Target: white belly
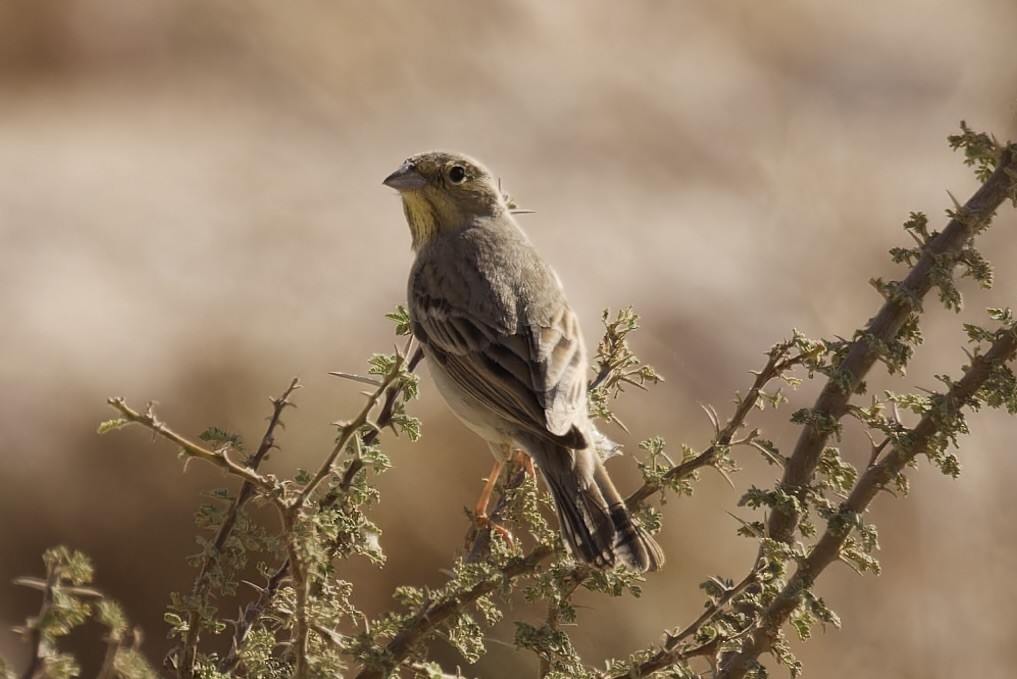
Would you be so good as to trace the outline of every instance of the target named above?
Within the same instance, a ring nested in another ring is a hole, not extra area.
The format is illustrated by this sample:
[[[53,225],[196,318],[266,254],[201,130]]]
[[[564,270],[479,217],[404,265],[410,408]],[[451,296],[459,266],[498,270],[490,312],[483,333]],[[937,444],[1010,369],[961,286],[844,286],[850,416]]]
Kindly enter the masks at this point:
[[[436,386],[452,412],[471,430],[491,445],[493,449],[498,446],[505,445],[516,446],[514,434],[516,427],[506,421],[458,385],[439,364],[433,361],[426,361]]]

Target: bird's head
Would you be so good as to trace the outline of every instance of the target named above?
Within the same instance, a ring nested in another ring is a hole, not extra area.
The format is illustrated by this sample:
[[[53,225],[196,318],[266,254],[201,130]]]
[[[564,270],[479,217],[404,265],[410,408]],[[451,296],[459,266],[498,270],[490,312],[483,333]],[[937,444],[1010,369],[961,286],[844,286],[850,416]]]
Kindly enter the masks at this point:
[[[458,153],[433,151],[415,155],[406,160],[401,167],[384,180],[383,184],[399,191],[403,202],[404,210],[412,235],[413,247],[417,249],[439,231],[460,229],[475,218],[497,216],[508,211],[504,198],[493,175],[477,161]]]

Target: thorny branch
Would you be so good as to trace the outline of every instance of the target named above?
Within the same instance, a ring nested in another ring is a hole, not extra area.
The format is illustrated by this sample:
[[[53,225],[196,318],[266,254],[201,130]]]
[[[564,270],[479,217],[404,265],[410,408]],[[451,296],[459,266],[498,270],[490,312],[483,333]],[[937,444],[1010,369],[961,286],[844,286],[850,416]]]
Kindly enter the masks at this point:
[[[281,488],[273,476],[261,475],[247,466],[239,464],[230,458],[225,448],[211,451],[181,436],[170,429],[154,415],[151,404],[145,413],[139,413],[128,406],[122,397],[114,397],[107,400],[108,404],[121,413],[124,423],[139,424],[151,430],[160,436],[176,444],[183,454],[191,458],[200,459],[219,467],[230,474],[250,483],[266,496],[281,503]]]
[[[189,457],[207,461],[244,481],[240,491],[218,532],[212,549],[201,566],[192,591],[200,599],[207,597],[210,585],[208,574],[233,530],[240,510],[257,492],[273,500],[282,512],[284,521],[290,529],[307,498],[332,470],[335,460],[350,440],[365,425],[370,425],[372,430],[363,435],[363,443],[373,443],[383,429],[391,425],[396,403],[406,385],[401,376],[413,371],[423,357],[421,350],[416,348],[407,362],[405,354],[397,354],[395,365],[382,379],[357,416],[344,425],[338,441],[310,482],[290,502],[285,499],[282,487],[273,476],[258,474],[257,467],[274,446],[274,433],[283,411],[290,403],[288,398],[299,385],[295,378],[281,397],[273,400],[273,413],[258,450],[244,465],[234,461],[225,447],[213,451],[189,440],[170,429],[155,416],[151,407],[143,414],[129,407],[122,398],[111,398],[107,402],[120,413],[122,420],[109,424],[110,428],[130,423],[142,425],[175,444]],[[288,557],[270,578],[256,600],[247,605],[237,623],[231,649],[219,664],[220,671],[229,672],[239,664],[239,654],[252,627],[273,599],[282,583],[288,580],[305,580],[294,566],[295,549],[288,549]],[[199,612],[189,613],[188,632],[178,654],[177,675],[182,678],[192,676],[200,627]],[[296,627],[295,631],[297,674],[307,669],[302,664],[308,627],[301,584],[295,581],[294,588],[297,595]],[[338,485],[318,501],[319,510],[335,504],[350,486],[363,466],[362,459],[354,458],[347,467]],[[370,414],[380,402],[381,406],[377,420],[371,423]]]
[[[373,393],[369,394],[365,405],[354,419],[341,425],[341,433],[335,445],[318,470],[293,502],[294,509],[299,509],[325,478],[332,472],[335,461],[355,434],[357,435],[361,427],[370,422],[370,415],[376,405],[390,394],[397,395],[401,390],[400,384],[404,373],[403,367],[407,357],[402,353],[397,353],[395,363],[389,372],[383,378],[381,383]],[[345,475],[352,480],[359,468],[350,473],[355,465],[351,465]],[[389,408],[387,417],[391,418],[394,398],[384,404]],[[373,424],[374,431],[379,431],[384,425]],[[407,351],[413,344],[412,338],[407,347]]]
[[[726,589],[724,594],[708,606],[704,612],[692,623],[677,634],[668,635],[663,647],[652,656],[631,671],[623,675],[616,675],[610,679],[636,679],[640,677],[647,677],[678,662],[697,656],[707,655],[716,656],[722,643],[729,640],[719,637],[704,645],[691,649],[683,648],[682,642],[693,636],[720,614],[735,597],[759,582],[763,562],[759,561],[744,579],[733,587]]]
[[[933,286],[933,271],[945,261],[956,263],[962,250],[977,230],[990,220],[1001,203],[1011,195],[1017,163],[1017,146],[1004,147],[994,171],[938,236],[925,245],[923,255],[897,289],[900,293],[889,297],[881,309],[869,322],[864,332],[852,342],[845,357],[837,369],[838,377],[829,379],[813,407],[816,422],[826,422],[827,426],[807,426],[803,428],[785,468],[780,487],[803,502],[821,455],[832,432],[831,424],[839,420],[848,410],[849,399],[878,358],[876,343],[888,343],[894,340],[909,318],[921,311],[921,302]],[[788,544],[792,542],[800,517],[793,508],[776,508],[769,517],[768,533],[771,538]]]
[[[239,653],[244,646],[253,626],[273,600],[281,584],[292,577],[293,561],[288,557],[270,578],[255,600],[247,604],[237,625],[231,648],[219,664],[219,672],[227,673],[235,669],[240,660]],[[377,390],[369,399],[369,406],[360,413],[366,423],[371,408],[383,394],[382,406],[371,430],[363,436],[362,442],[366,445],[372,444],[384,429],[391,426],[396,402],[407,385],[402,380],[384,380]],[[363,460],[358,457],[351,460],[338,485],[322,497],[318,503],[319,510],[329,507],[338,502],[349,489],[357,474],[363,467]],[[405,364],[404,373],[412,373],[423,358],[423,352],[418,346]]]
[[[486,580],[477,584],[468,590],[448,597],[424,607],[385,647],[386,657],[391,658],[392,668],[399,666],[407,657],[415,646],[430,635],[442,623],[453,616],[463,608],[500,587],[502,580],[507,581],[534,572],[542,561],[554,554],[551,548],[542,546],[534,549],[526,556],[515,560],[502,570],[498,578]],[[355,679],[380,679],[389,675],[380,669],[371,667],[362,669]]]
[[[674,466],[662,476],[660,482],[654,483],[648,482],[635,491],[625,500],[630,509],[635,509],[661,489],[664,483],[683,478],[702,468],[712,466],[723,456],[733,443],[735,434],[742,428],[748,415],[757,404],[764,387],[771,381],[781,376],[804,360],[804,356],[800,354],[791,355],[792,344],[790,340],[775,344],[767,354],[768,360],[763,369],[757,373],[753,384],[745,396],[738,399],[735,411],[723,428],[717,427],[713,443],[705,450],[695,457]],[[742,443],[751,442],[751,436]]]
[[[31,659],[29,665],[22,675],[22,679],[33,679],[40,673],[43,668],[46,655],[45,639],[42,627],[39,623],[47,617],[53,604],[53,590],[57,582],[59,575],[54,569],[49,574],[42,588],[43,596],[39,613],[35,620],[35,624],[31,624],[27,630],[27,634],[31,651]]]
[[[814,422],[823,422],[822,426],[808,425],[804,427],[785,469],[780,488],[804,502],[808,486],[812,482],[820,456],[838,420],[849,411],[849,399],[880,355],[876,346],[894,341],[908,319],[921,312],[921,302],[934,284],[935,269],[955,265],[976,233],[989,222],[1002,202],[1017,195],[1017,145],[1010,144],[1001,149],[994,169],[964,206],[957,205],[952,219],[942,233],[922,245],[922,255],[903,282],[895,285],[897,293],[888,297],[886,303],[851,344],[835,375],[831,376],[813,407]],[[719,677],[733,679],[743,677],[759,656],[773,647],[780,630],[820,572],[838,557],[850,531],[831,530],[829,522],[827,530],[805,558],[780,594],[763,613],[753,634],[739,652],[729,656]],[[875,495],[892,476],[900,473],[907,461],[927,448],[932,436],[940,427],[929,412],[913,432],[916,437],[922,429],[925,439],[917,439],[905,449],[894,448],[881,462],[876,462],[886,442],[874,446],[870,465],[841,508],[841,512],[863,511]],[[1008,361],[1014,353],[1005,345],[1013,339],[1011,331],[999,337],[985,355],[976,359],[962,380],[950,390],[948,397],[961,406],[977,388],[972,381],[984,381],[991,372],[984,362],[988,359]],[[801,518],[793,505],[774,507],[767,526],[768,536],[790,545]],[[958,391],[962,386],[974,388],[966,395]]]
[[[206,553],[192,587],[191,598],[196,601],[204,601],[213,583],[208,575],[221,556],[224,548],[234,529],[237,518],[241,511],[254,496],[255,488],[253,484],[245,480],[220,525],[211,549]],[[298,378],[294,378],[282,395],[271,400],[273,407],[269,422],[258,449],[247,461],[247,466],[256,471],[263,460],[275,446],[275,430],[281,423],[281,416],[286,407],[295,405],[288,398],[300,387]],[[189,611],[187,623],[187,634],[181,647],[177,648],[177,674],[180,679],[189,679],[193,674],[194,664],[200,630],[200,613],[196,608]]]
[[[903,473],[909,462],[929,450],[935,436],[942,431],[944,418],[957,417],[962,406],[966,405],[997,367],[1013,360],[1017,351],[1017,326],[1001,334],[985,353],[975,357],[965,374],[944,396],[939,405],[931,408],[911,431],[910,446],[892,448],[884,459],[866,470],[840,508],[839,516],[861,515],[880,491],[896,476]],[[729,659],[718,675],[718,679],[740,679],[760,655],[771,648],[781,627],[788,619],[801,601],[803,595],[825,568],[838,559],[851,531],[833,527],[830,521],[823,535],[797,567],[796,571],[773,602],[763,612],[754,631],[739,653]]]

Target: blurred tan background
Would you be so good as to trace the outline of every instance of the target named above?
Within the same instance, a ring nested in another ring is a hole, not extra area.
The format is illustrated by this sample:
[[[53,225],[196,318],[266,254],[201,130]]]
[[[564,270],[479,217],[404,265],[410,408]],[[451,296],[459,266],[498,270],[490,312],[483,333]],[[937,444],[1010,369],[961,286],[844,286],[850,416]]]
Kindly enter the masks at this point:
[[[100,586],[121,600],[147,633],[147,648],[158,663],[167,647],[161,616],[169,592],[190,586],[185,556],[195,551],[191,518],[202,488],[223,484],[222,477],[195,463],[183,474],[172,449],[137,430],[96,437],[110,395],[124,395],[137,407],[154,398],[164,419],[191,436],[216,423],[257,442],[269,402],[295,374],[305,381],[272,464],[280,473],[315,464],[333,439],[329,422],[350,415],[359,402],[356,387],[326,376],[328,370],[361,371],[366,357],[393,344],[384,313],[402,300],[411,253],[398,199],[379,182],[411,153],[438,147],[465,151],[491,165],[520,204],[537,211],[521,221],[563,278],[592,345],[601,308],[633,304],[644,318],[634,348],[669,379],[649,396],[628,395],[618,409],[634,434],[610,432],[629,447],[654,433],[701,450],[711,431],[697,403],[713,403],[725,415],[733,390],[745,389],[765,350],[796,327],[813,336],[850,335],[881,303],[868,277],[895,274],[884,251],[908,240],[899,227],[911,210],[924,210],[940,226],[948,189],[963,200],[976,183],[944,141],[962,118],[1005,139],[1017,136],[1017,6],[1010,0],[861,2],[427,3],[9,0],[0,7],[0,446],[0,623],[5,629],[37,610],[36,596],[7,584],[14,576],[41,571],[40,552],[61,542],[94,556]],[[844,626],[801,647],[809,677],[1009,676],[1017,624],[1013,419],[982,412],[963,443],[961,479],[947,480],[922,465],[907,501],[881,497],[871,518],[881,527],[883,576],[860,579],[841,565],[825,575],[817,591],[842,615]],[[484,447],[449,417],[427,380],[413,411],[425,421],[421,443],[390,445],[395,467],[381,479],[384,500],[375,513],[391,563],[383,571],[355,561],[342,572],[361,585],[357,599],[370,612],[384,608],[396,583],[437,584],[466,527],[462,507],[474,501],[491,462]],[[713,574],[740,578],[755,551],[728,515],[744,486],[771,480],[773,470],[742,450],[738,492],[707,474],[696,495],[665,507],[668,569],[648,580],[642,602],[584,597],[574,640],[591,664],[642,646],[697,616],[703,600],[695,585]],[[1017,220],[1009,206],[981,244],[998,269],[996,290],[972,295],[962,319],[929,305],[926,339],[906,383],[876,377],[874,386],[935,388],[932,374],[959,370],[960,320],[978,319],[987,305],[1013,305],[1017,281]],[[494,642],[470,676],[532,676],[534,659]],[[794,442],[783,416],[754,422],[785,450]],[[868,454],[857,426],[849,424],[845,455],[858,463]],[[26,649],[4,631],[0,654],[22,665]],[[637,484],[629,462],[614,461],[614,474],[626,490]],[[814,385],[793,396],[792,408],[808,404]],[[491,636],[511,643],[512,626],[505,623]]]

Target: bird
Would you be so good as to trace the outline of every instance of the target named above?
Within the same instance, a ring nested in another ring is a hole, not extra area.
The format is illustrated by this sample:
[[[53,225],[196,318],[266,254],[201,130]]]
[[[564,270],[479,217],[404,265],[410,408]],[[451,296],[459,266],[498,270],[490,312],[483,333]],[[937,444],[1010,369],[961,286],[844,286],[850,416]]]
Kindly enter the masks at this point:
[[[603,569],[620,564],[635,572],[655,571],[664,563],[664,553],[651,536],[634,521],[595,447],[596,430],[587,411],[588,360],[577,316],[569,306],[559,277],[540,255],[516,221],[496,177],[478,161],[456,152],[432,151],[411,156],[382,182],[400,194],[415,256],[407,283],[407,306],[413,334],[420,343],[435,384],[452,412],[490,447],[496,463],[474,515],[484,518],[487,498],[503,465],[518,450],[526,454],[539,470],[552,497],[565,544],[576,560]]]

